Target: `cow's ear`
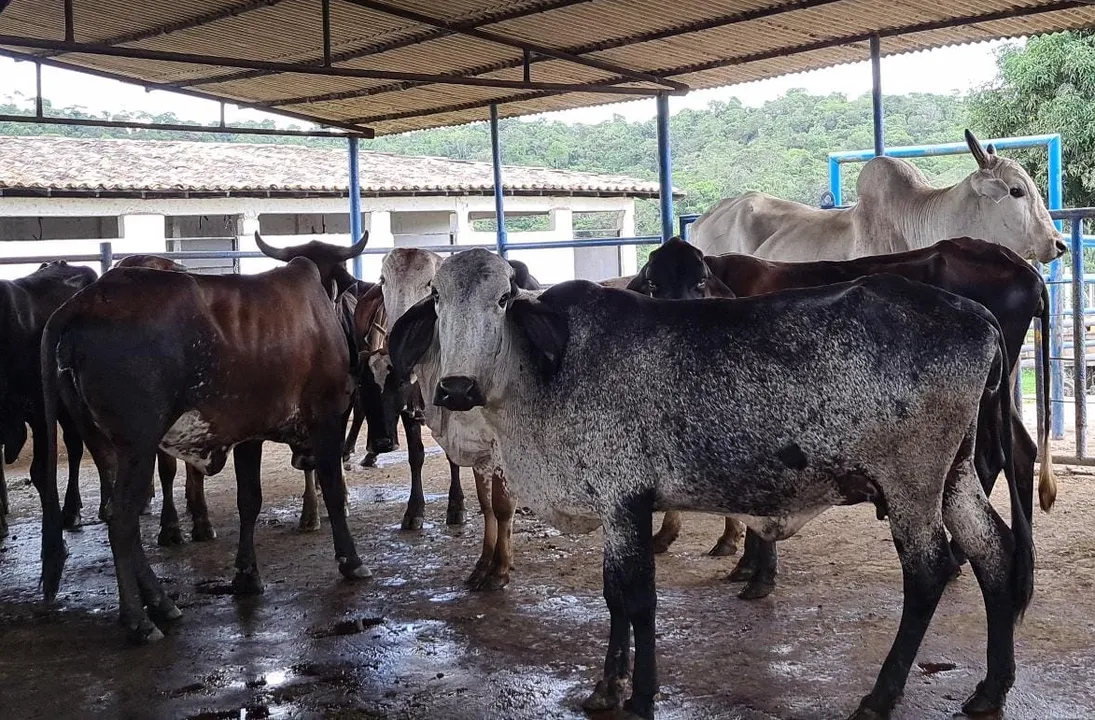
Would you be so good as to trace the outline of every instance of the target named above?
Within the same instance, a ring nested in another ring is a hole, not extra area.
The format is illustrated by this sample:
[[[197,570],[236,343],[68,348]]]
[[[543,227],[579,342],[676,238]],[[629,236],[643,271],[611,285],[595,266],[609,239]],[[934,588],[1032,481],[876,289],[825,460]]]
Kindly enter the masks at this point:
[[[708,273],[706,279],[708,296],[716,298],[737,298],[736,294],[716,275],[708,269]]]
[[[626,289],[637,293],[644,294],[648,278],[648,263],[646,263],[627,285]]]
[[[569,338],[569,331],[567,319],[564,315],[540,300],[526,297],[514,299],[506,314],[528,342],[536,358],[540,370],[545,378],[553,377],[562,361]]]
[[[428,297],[413,306],[397,319],[388,338],[389,353],[393,369],[401,382],[409,380],[414,367],[426,352],[433,341],[437,316],[433,297]]]
[[[992,200],[997,204],[1010,195],[1010,189],[1006,182],[994,176],[989,171],[980,171],[975,173],[971,180],[971,184],[975,192]]]

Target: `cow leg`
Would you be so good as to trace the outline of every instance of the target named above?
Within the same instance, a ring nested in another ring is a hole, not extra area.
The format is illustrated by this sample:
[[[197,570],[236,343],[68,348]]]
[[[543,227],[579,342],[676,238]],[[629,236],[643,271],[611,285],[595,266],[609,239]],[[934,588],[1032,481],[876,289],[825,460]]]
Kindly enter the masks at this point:
[[[509,573],[513,566],[512,528],[516,504],[516,497],[508,491],[508,486],[502,468],[495,468],[491,480],[491,509],[497,525],[494,549],[488,572],[480,584],[471,589],[476,590],[492,591],[504,588],[509,583]]]
[[[66,413],[60,411],[59,420],[68,458],[69,472],[62,515],[63,528],[70,530],[78,529],[82,524],[81,510],[83,506],[80,493],[79,480],[80,466],[83,453],[83,442],[73,421],[69,419]]]
[[[193,542],[202,542],[213,541],[216,537],[216,533],[210,521],[204,490],[205,475],[199,470],[188,464],[184,463],[186,473],[185,492],[188,513],[191,517],[192,527],[191,537]]]
[[[970,716],[989,715],[1000,712],[1015,675],[1013,625],[1019,600],[1011,584],[1016,572],[1014,560],[1015,544],[1012,533],[990,504],[969,468],[960,466],[956,470],[953,489],[944,496],[943,520],[955,539],[967,552],[985,602],[988,630],[986,675],[962,707],[963,712]]]
[[[157,608],[159,599],[152,586],[159,584],[149,570],[144,570],[147,565],[140,539],[139,513],[147,495],[147,481],[154,471],[155,451],[141,452],[130,450],[120,454],[108,530],[118,583],[120,620],[130,641],[141,644],[163,639],[163,634],[145,612],[145,603],[150,600]]]
[[[263,587],[257,565],[254,548],[254,530],[262,503],[261,472],[262,440],[253,440],[236,445],[233,451],[237,484],[237,506],[240,523],[240,532],[235,564],[236,573],[232,583],[233,593],[240,595],[251,595],[263,593]]]
[[[778,554],[775,541],[765,541],[751,529],[746,529],[743,554],[735,568],[729,575],[727,579],[732,582],[747,581],[746,585],[738,594],[739,598],[748,600],[766,597],[774,590],[778,571]]]
[[[470,588],[478,588],[488,575],[494,557],[498,534],[498,523],[492,508],[491,497],[490,476],[480,468],[473,468],[477,495],[484,519],[484,530],[481,556],[477,562],[473,571],[464,583]]]
[[[412,418],[409,413],[402,413],[401,418],[407,440],[408,458],[411,475],[411,492],[401,526],[401,530],[419,530],[423,527],[425,503],[422,479],[422,469],[425,457],[422,436],[421,423]]]
[[[604,595],[610,614],[610,633],[603,674],[593,693],[582,703],[586,710],[611,710],[619,707],[628,675],[630,631],[635,633],[635,657],[631,697],[623,707],[634,717],[652,719],[654,698],[658,690],[655,650],[655,614],[656,608],[655,565],[652,541],[652,508],[648,502],[633,502],[615,512],[604,524],[605,532],[603,565]]]
[[[10,512],[10,507],[4,467],[5,466],[4,449],[0,444],[0,539],[5,538],[8,534],[8,526],[6,517]]]
[[[724,518],[724,531],[714,546],[708,553],[710,556],[719,557],[727,557],[732,556],[737,553],[739,540],[741,541],[745,530],[744,525],[730,517]]]
[[[666,553],[672,543],[678,538],[682,524],[682,513],[679,511],[672,510],[665,512],[661,527],[653,539],[654,553],[659,554]]]
[[[313,427],[311,431],[316,467],[315,471],[324,500],[332,530],[336,558],[340,573],[348,580],[367,579],[373,574],[363,563],[357,553],[347,522],[345,489],[340,458],[343,425],[337,419],[333,422],[326,422]]]
[[[854,720],[874,720],[888,717],[903,691],[911,667],[939,600],[952,572],[953,562],[938,507],[939,497],[919,499],[914,497],[899,503],[892,503],[889,508],[889,518],[893,540],[898,551],[902,568],[904,596],[902,616],[897,634],[870,694],[864,697],[855,713],[850,717]],[[908,477],[899,486],[906,488],[916,487],[917,477]],[[920,478],[931,478],[926,473]]]
[[[446,518],[446,524],[451,526],[464,525],[466,521],[465,500],[460,478],[460,468],[449,460],[450,484],[448,492],[448,504]]]
[[[41,553],[43,592],[47,602],[52,602],[59,588],[60,580],[68,554],[68,550],[63,535],[63,526],[62,513],[56,484],[46,482],[47,462],[57,463],[57,456],[48,457],[45,422],[38,417],[30,424],[33,437],[33,455],[30,471],[31,480],[37,491],[43,508]]]
[[[305,485],[302,503],[302,508],[297,529],[302,532],[313,532],[318,530],[321,525],[318,509],[318,501],[316,493],[315,476],[314,470],[304,470]]]
[[[163,451],[157,451],[157,468],[163,496],[160,521],[160,529],[158,540],[160,546],[170,546],[181,545],[183,541],[178,515],[177,508],[174,502],[173,489],[173,484],[177,469],[177,460]]]
[[[344,465],[344,469],[349,470],[349,461],[355,449],[361,428],[365,419],[365,414],[363,404],[359,393],[356,389],[353,393],[353,408],[351,425],[347,434],[343,448],[342,457]]]

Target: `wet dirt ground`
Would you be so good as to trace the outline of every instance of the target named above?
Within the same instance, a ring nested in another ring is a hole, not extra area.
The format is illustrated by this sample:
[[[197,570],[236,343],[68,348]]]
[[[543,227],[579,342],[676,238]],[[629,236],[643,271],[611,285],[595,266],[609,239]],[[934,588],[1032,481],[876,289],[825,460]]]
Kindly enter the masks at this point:
[[[372,580],[354,585],[339,579],[327,520],[316,534],[296,531],[303,477],[289,467],[286,449],[267,444],[264,459],[264,507],[255,541],[266,594],[248,599],[220,593],[232,577],[238,528],[232,467],[206,483],[217,540],[164,549],[155,546],[160,498],[141,524],[151,564],[184,613],[162,642],[141,649],[126,645],[118,625],[115,578],[104,525],[92,524],[67,536],[71,554],[56,608],[43,608],[38,595],[39,505],[23,464],[7,468],[13,508],[11,535],[0,551],[0,718],[514,718],[583,718],[579,705],[599,674],[609,624],[601,595],[601,535],[565,536],[523,514],[516,521],[517,566],[509,589],[495,594],[468,593],[461,584],[479,554],[481,525],[469,472],[465,477],[469,522],[459,529],[443,525],[449,468],[437,450],[427,458],[427,525],[421,532],[400,532],[409,475],[398,453],[382,457],[381,468],[350,471],[351,525],[359,552],[375,573]],[[735,560],[704,555],[722,527],[719,518],[687,514],[681,539],[658,562],[658,654],[662,690],[657,717],[679,719],[846,718],[870,687],[896,630],[901,601],[900,570],[886,525],[875,520],[872,506],[830,510],[781,547],[782,571],[776,593],[761,601],[743,602],[725,577]],[[1037,514],[1034,531],[1039,555],[1035,600],[1017,634],[1018,675],[1005,718],[1095,718],[1095,477],[1061,471],[1059,502],[1051,515]],[[950,718],[984,673],[985,623],[980,593],[968,568],[945,592],[894,719]],[[86,462],[83,472],[85,518],[94,518],[99,496],[94,471]],[[1007,518],[1006,496],[999,489],[993,499]]]

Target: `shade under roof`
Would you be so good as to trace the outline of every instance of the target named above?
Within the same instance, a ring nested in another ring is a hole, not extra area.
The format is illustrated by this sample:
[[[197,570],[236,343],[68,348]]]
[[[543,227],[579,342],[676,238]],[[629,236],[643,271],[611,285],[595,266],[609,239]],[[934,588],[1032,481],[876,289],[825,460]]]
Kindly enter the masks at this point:
[[[1047,2],[1040,0],[798,0],[793,2],[764,0],[525,0],[510,2],[478,0],[232,0],[13,0],[0,14],[0,46],[5,54],[136,82],[159,89],[175,89],[363,133],[385,134],[485,120],[494,102],[504,118],[635,98],[632,92],[710,88],[867,59],[869,36],[879,34],[884,56],[948,45],[1095,26],[1095,8],[1089,2]]]

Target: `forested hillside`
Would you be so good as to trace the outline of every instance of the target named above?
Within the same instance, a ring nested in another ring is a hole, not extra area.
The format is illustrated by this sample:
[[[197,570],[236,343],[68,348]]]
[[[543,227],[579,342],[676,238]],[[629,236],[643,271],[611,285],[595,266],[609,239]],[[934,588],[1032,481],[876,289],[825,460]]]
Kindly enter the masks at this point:
[[[870,96],[850,100],[840,94],[817,96],[798,90],[758,107],[746,107],[736,101],[712,103],[706,110],[685,110],[671,117],[674,184],[687,195],[677,206],[678,213],[701,212],[719,199],[752,188],[799,201],[817,203],[827,186],[826,153],[835,150],[861,149],[871,147]],[[621,174],[648,179],[657,178],[655,121],[629,122],[618,116],[612,121],[594,125],[565,123],[543,119],[503,121],[501,130],[504,163]],[[959,141],[966,122],[966,101],[956,96],[920,94],[885,98],[885,137],[888,145]],[[489,139],[486,125],[478,124],[380,138],[364,143],[364,149],[489,161]],[[289,142],[341,148],[339,140],[211,135],[0,123],[0,134],[58,133],[72,136],[250,142]],[[934,184],[954,182],[972,168],[972,161],[965,156],[928,159],[917,162]],[[650,201],[642,203],[638,213],[639,233],[657,233],[657,205]],[[117,116],[140,121],[179,122],[169,114]],[[47,108],[47,114],[91,117],[75,108]],[[26,105],[0,104],[0,113],[26,112]],[[855,165],[846,172],[846,193],[854,187]]]

